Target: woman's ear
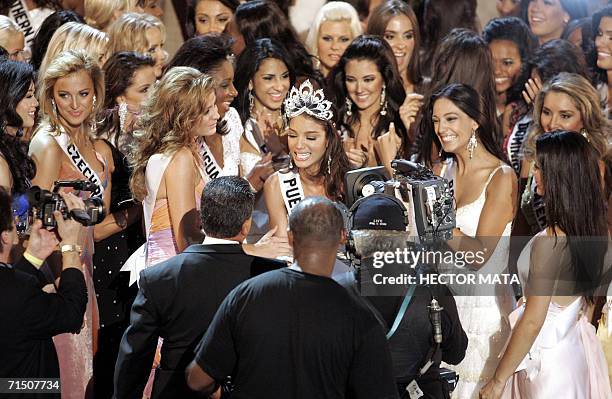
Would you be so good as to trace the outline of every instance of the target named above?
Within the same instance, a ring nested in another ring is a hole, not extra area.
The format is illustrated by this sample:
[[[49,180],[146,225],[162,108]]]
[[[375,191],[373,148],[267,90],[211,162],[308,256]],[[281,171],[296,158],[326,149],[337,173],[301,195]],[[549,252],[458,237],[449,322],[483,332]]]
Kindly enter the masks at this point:
[[[479,126],[479,124],[477,122],[473,121],[472,122],[472,130],[474,131],[478,130]]]
[[[126,103],[126,99],[124,95],[120,95],[115,98],[115,103],[117,104]]]

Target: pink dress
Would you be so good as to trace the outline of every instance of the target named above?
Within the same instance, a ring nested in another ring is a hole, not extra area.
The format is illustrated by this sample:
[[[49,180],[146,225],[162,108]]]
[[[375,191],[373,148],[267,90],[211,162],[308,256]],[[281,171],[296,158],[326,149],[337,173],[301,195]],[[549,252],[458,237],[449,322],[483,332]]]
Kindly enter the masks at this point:
[[[612,398],[607,364],[602,347],[596,336],[595,328],[589,323],[585,314],[587,308],[585,298],[579,297],[565,307],[551,301],[543,326],[528,354],[507,383],[503,398],[561,398],[584,399],[608,399]],[[522,252],[518,262],[518,271],[523,287],[529,272],[529,260],[533,238]],[[509,316],[513,327],[523,314],[525,306],[523,304]]]
[[[93,227],[89,227],[85,232],[83,251],[81,257],[88,295],[88,301],[82,329],[78,334],[67,333],[59,334],[53,338],[57,353],[60,367],[61,389],[61,395],[63,399],[73,398],[78,399],[93,397],[93,359],[96,353],[99,324],[98,310],[93,280],[93,264],[92,260],[94,248],[93,235]],[[65,163],[62,163],[59,176],[60,180],[82,180],[86,178],[72,167],[66,167]],[[100,176],[103,182],[103,186],[107,187],[108,177],[107,163],[101,155],[96,152],[96,157],[104,166],[104,176]],[[81,197],[85,198],[89,195],[82,191]]]

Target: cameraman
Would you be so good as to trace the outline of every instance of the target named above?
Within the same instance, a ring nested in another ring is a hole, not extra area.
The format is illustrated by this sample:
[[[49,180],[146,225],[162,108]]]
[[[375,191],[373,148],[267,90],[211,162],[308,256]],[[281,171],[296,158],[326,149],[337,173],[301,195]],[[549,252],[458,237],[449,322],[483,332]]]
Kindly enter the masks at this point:
[[[366,198],[350,210],[350,242],[348,246],[352,258],[357,260],[355,277],[342,282],[353,294],[360,297],[375,315],[382,325],[387,336],[400,398],[408,398],[407,386],[415,381],[423,392],[425,398],[450,398],[450,386],[441,376],[440,361],[456,365],[464,359],[468,341],[458,317],[455,301],[448,289],[442,285],[428,287],[419,285],[415,286],[406,309],[404,303],[409,294],[400,296],[389,290],[411,287],[404,285],[392,287],[374,284],[373,275],[379,273],[389,276],[394,275],[393,270],[414,273],[413,269],[403,266],[385,265],[381,268],[365,259],[373,259],[375,253],[395,252],[398,248],[403,251],[407,246],[407,241],[405,208],[392,197],[384,194],[375,194]],[[434,335],[429,307],[433,296],[444,309],[440,314],[442,341],[438,348],[434,343]],[[422,376],[418,373],[430,359],[433,363]]]
[[[32,227],[29,241],[24,256],[13,265],[8,264],[9,253],[13,245],[17,243],[17,234],[11,210],[11,196],[4,188],[0,187],[0,326],[0,351],[2,358],[0,365],[0,378],[14,377],[25,378],[59,378],[60,373],[56,351],[52,339],[54,335],[67,332],[78,333],[82,324],[87,301],[87,291],[81,267],[78,239],[82,226],[72,219],[64,220],[60,212],[53,213],[58,227],[59,243],[62,255],[62,268],[61,279],[56,293],[47,293],[42,289],[46,282],[39,268],[47,257],[57,248],[58,242],[55,233],[43,229],[41,220],[36,220]],[[61,194],[70,210],[84,208],[83,202],[72,194]]]

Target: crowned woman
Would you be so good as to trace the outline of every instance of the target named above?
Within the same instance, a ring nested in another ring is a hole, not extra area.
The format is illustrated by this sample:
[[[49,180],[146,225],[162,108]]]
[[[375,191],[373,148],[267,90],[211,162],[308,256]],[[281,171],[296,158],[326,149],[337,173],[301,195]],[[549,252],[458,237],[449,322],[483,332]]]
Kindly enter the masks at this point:
[[[305,198],[311,196],[322,196],[337,202],[342,201],[344,194],[343,179],[345,174],[349,169],[349,161],[343,149],[341,139],[334,123],[334,112],[331,101],[327,100],[322,89],[315,90],[310,81],[306,80],[298,88],[293,87],[288,98],[284,102],[286,119],[289,121],[286,130],[291,161],[288,169],[277,172],[269,177],[264,186],[264,196],[270,219],[270,228],[277,227],[275,235],[285,237],[287,233],[288,216],[295,205]]]

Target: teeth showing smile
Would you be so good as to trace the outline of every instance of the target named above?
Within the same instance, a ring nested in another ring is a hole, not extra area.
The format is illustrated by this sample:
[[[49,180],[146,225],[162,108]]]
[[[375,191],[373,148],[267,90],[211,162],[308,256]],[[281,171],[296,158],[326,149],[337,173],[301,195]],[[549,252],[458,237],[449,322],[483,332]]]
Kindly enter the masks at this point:
[[[275,101],[281,101],[282,99],[282,95],[280,94],[270,94],[270,97]]]
[[[544,21],[544,19],[540,17],[536,17],[532,16],[531,21],[531,22],[538,23]]]
[[[508,78],[505,77],[501,78],[495,78],[495,83],[497,84],[501,84],[505,83],[510,79]]]
[[[440,140],[444,143],[448,143],[451,142],[456,141],[458,137],[457,135],[451,135],[453,134],[449,135],[440,136]]]
[[[296,161],[305,161],[309,159],[311,155],[311,152],[306,152],[308,153],[295,153],[295,157]]]
[[[607,52],[599,51],[598,51],[597,55],[599,56],[597,57],[603,57],[601,58],[610,57],[611,55],[611,54]]]
[[[369,96],[369,94],[358,94],[357,97],[357,101],[362,102],[366,100]]]
[[[394,53],[394,55],[396,58],[402,58],[406,56],[406,53],[404,52],[398,52]]]

